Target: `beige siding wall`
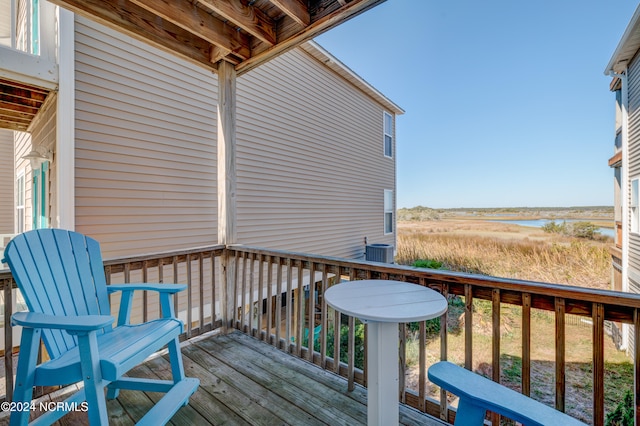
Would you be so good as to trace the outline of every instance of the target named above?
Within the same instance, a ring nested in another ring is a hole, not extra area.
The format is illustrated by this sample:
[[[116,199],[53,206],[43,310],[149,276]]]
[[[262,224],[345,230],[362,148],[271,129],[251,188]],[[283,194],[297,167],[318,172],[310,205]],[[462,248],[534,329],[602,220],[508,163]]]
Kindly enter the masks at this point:
[[[395,244],[395,235],[384,235],[384,189],[395,189],[395,160],[383,156],[383,107],[298,48],[238,78],[238,239],[240,243],[282,249],[353,258],[364,256],[365,242]]]
[[[217,82],[214,75],[82,18],[76,18],[76,228],[100,240],[106,258],[216,243],[216,125]],[[294,50],[238,79],[237,167],[238,171],[238,243],[353,258],[363,257],[365,237],[371,243],[395,244],[395,234],[384,235],[384,189],[395,189],[395,160],[383,156],[383,107],[300,49]]]
[[[217,242],[215,121],[216,79],[212,74],[90,21],[76,17],[76,227],[78,231],[91,235],[101,241],[105,258],[208,245]]]
[[[15,181],[14,158],[14,131],[0,130],[0,234],[12,234],[14,231],[14,195]],[[0,247],[3,247],[3,241],[0,241]]]

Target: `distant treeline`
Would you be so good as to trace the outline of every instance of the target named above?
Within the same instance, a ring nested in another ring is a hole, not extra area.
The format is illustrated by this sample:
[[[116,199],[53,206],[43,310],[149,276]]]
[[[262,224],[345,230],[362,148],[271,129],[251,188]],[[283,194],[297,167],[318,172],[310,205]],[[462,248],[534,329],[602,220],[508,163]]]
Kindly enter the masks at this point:
[[[561,207],[516,207],[494,208],[454,208],[438,209],[422,206],[398,209],[397,215],[399,221],[413,221],[436,220],[449,217],[471,217],[502,216],[536,218],[599,218],[606,219],[613,218],[614,212],[614,206],[583,206]]]

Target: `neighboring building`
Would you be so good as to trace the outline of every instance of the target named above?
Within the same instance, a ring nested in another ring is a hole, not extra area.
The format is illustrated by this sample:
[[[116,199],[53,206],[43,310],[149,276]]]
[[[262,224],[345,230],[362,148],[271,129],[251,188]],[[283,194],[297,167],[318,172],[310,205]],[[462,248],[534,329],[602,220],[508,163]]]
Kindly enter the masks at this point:
[[[605,74],[612,77],[610,88],[615,94],[616,113],[615,122],[614,154],[609,160],[609,165],[614,168],[614,199],[616,228],[615,245],[611,250],[613,269],[612,289],[640,294],[640,111],[640,58],[638,54],[640,50],[640,6],[634,14],[605,70]],[[626,326],[622,329],[620,347],[631,350],[630,344],[633,340],[630,328]]]
[[[7,2],[20,7],[0,16],[0,90],[5,94],[33,94],[33,106],[5,118],[0,114],[0,126],[8,130],[0,131],[0,233],[20,232],[36,227],[75,228],[100,240],[106,259],[208,245],[218,243],[217,125],[216,120],[218,77],[213,72],[41,0]],[[395,117],[403,111],[314,42],[308,42],[240,76],[237,81],[237,208],[237,243],[342,257],[362,258],[366,242],[395,245],[396,149]],[[13,175],[2,174],[10,152]],[[16,29],[3,36],[2,30],[11,27],[13,15]],[[24,157],[35,151],[41,158],[30,161]],[[7,210],[6,199],[15,201]]]

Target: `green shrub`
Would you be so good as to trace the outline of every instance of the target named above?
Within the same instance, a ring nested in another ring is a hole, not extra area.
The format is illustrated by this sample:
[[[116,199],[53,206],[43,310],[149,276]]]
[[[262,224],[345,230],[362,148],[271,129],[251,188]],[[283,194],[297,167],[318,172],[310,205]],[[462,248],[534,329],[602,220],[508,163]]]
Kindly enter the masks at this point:
[[[634,426],[634,412],[633,395],[629,390],[625,394],[623,401],[619,403],[615,410],[608,414],[605,419],[605,426]]]
[[[588,222],[574,222],[571,227],[571,235],[575,237],[581,238],[594,239],[594,238],[598,232],[598,226],[592,223]]]
[[[567,224],[565,221],[559,224],[554,221],[551,221],[541,227],[544,232],[559,234],[572,237],[589,239],[593,240],[599,234],[598,230],[598,226],[590,222],[583,221]]]
[[[364,344],[364,324],[358,323],[355,327],[354,333],[355,341],[354,349],[355,353],[355,367],[362,369],[364,368],[364,357],[365,353]],[[349,328],[345,325],[340,325],[340,361],[346,363],[348,362],[348,332]],[[332,357],[334,354],[334,330],[333,326],[330,326],[327,333],[327,344],[326,355]],[[314,349],[318,352],[320,352],[320,343],[319,339],[315,341]]]
[[[551,221],[542,226],[541,228],[544,232],[551,233],[561,234],[565,234],[566,232],[567,227],[566,222],[562,222],[561,224],[556,223],[555,221]]]
[[[443,263],[439,261],[428,259],[417,259],[419,260],[414,261],[412,265],[412,266],[421,268],[436,269],[442,269],[443,267]]]

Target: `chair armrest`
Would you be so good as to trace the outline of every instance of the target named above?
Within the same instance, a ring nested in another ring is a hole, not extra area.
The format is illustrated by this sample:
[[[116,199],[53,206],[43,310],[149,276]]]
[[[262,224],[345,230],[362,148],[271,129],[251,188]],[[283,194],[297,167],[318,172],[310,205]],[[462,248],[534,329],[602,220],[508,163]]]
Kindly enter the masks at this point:
[[[186,289],[188,285],[182,284],[164,284],[142,283],[131,283],[127,284],[114,284],[106,286],[109,294],[119,291],[122,293],[117,325],[119,326],[129,324],[130,320],[130,315],[134,291],[138,290],[149,291],[155,291],[159,293],[162,315],[163,318],[175,318],[175,314],[172,302],[173,295]]]
[[[113,323],[115,318],[109,315],[91,315],[69,316],[59,316],[28,312],[19,312],[12,315],[11,326],[17,325],[30,328],[61,329],[65,330],[71,333],[76,332],[87,332],[99,330]]]
[[[119,291],[134,291],[138,290],[149,291],[155,291],[161,293],[167,293],[174,294],[181,291],[185,290],[188,286],[184,284],[162,284],[140,283],[128,284],[112,284],[107,286],[108,293],[113,293]]]

